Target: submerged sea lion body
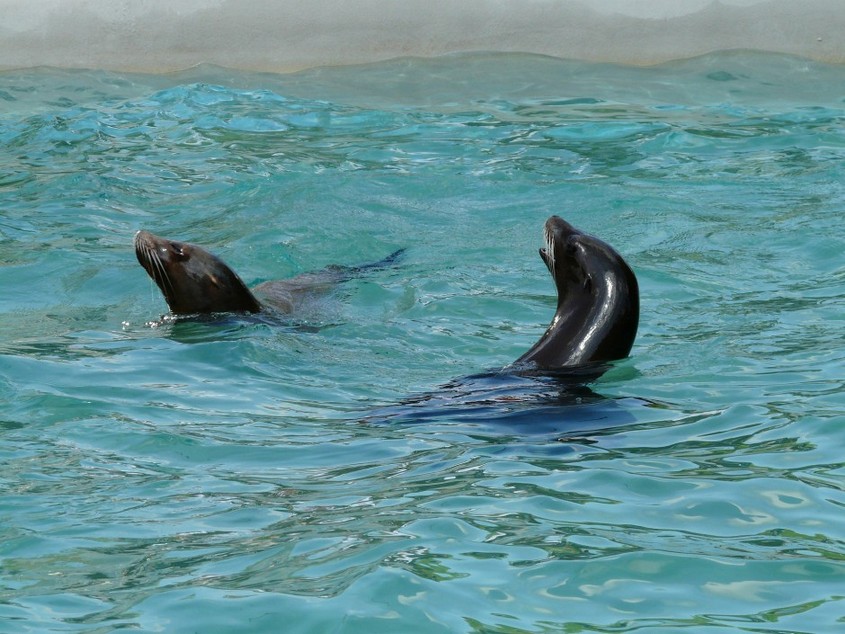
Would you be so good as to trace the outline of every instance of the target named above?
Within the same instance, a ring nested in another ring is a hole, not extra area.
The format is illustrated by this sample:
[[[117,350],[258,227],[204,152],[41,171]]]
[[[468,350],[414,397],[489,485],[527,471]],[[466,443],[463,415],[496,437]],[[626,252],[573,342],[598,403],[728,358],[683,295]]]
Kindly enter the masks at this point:
[[[285,314],[293,312],[304,296],[327,291],[336,284],[347,280],[366,270],[391,265],[403,251],[397,251],[381,261],[357,267],[331,266],[317,273],[308,273],[288,279],[265,282],[250,290],[241,279],[223,260],[197,245],[166,239],[143,230],[136,233],[134,240],[135,251],[139,262],[160,289],[172,313],[176,315],[199,315],[217,313],[256,313],[267,308]]]

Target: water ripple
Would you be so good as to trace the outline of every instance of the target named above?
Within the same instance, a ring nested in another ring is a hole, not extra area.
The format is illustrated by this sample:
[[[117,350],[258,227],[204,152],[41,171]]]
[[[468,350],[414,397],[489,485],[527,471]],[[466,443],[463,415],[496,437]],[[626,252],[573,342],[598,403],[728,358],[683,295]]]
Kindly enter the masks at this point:
[[[843,472],[841,310],[845,295],[839,226],[845,197],[842,69],[781,57],[738,52],[647,69],[598,66],[516,55],[473,55],[275,76],[202,68],[162,77],[42,70],[0,74],[0,283],[0,400],[0,632],[142,630],[277,631],[280,614],[291,631],[513,632],[670,630],[833,631],[841,618]],[[447,381],[511,362],[541,333],[553,310],[552,285],[536,253],[543,219],[556,212],[616,245],[638,272],[643,300],[641,328],[632,356],[605,375],[579,410],[532,400],[487,412],[520,411],[522,424],[450,408]],[[345,285],[287,327],[242,319],[216,325],[160,319],[167,308],[131,253],[131,235],[141,227],[208,245],[252,283],[336,264],[356,264],[408,246],[402,265]],[[411,424],[374,416],[415,394],[434,393],[444,408]]]

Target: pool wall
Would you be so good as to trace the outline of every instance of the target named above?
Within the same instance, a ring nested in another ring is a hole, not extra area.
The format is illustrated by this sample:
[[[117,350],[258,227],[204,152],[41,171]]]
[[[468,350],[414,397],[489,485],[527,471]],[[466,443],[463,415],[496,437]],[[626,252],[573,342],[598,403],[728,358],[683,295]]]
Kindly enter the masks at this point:
[[[470,51],[526,52],[580,60],[645,65],[696,56],[719,50],[746,49],[786,53],[833,63],[845,63],[845,0],[489,0],[181,0],[28,0],[0,0],[0,69],[45,66],[159,72],[179,70],[205,62],[238,69],[286,72],[317,66],[372,62],[402,56],[431,56]]]

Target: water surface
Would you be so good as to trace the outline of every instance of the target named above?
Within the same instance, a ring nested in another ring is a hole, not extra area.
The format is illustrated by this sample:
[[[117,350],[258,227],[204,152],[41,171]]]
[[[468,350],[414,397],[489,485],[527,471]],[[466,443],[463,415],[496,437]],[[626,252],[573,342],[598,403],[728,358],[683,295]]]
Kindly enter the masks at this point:
[[[279,75],[252,75],[205,67],[163,77],[38,69],[0,74],[0,603],[1,632],[392,632],[834,632],[845,618],[843,381],[845,69],[779,56],[735,52],[641,70],[514,55],[459,56]],[[642,325],[631,356],[590,387],[596,398],[565,407],[528,409],[536,425],[496,425],[450,413],[412,424],[368,420],[374,412],[465,375],[508,364],[538,339],[554,311],[553,286],[539,257],[542,223],[553,213],[615,245],[639,275]],[[215,324],[162,321],[167,306],[135,260],[130,241],[138,228],[204,245],[222,257],[250,284],[338,264],[358,264],[407,247],[402,263],[345,284],[286,326],[235,320]]]

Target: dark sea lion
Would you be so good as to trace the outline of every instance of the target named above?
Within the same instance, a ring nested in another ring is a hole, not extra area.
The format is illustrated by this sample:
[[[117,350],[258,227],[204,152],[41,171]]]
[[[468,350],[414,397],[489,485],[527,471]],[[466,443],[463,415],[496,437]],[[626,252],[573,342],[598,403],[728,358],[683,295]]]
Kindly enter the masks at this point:
[[[627,357],[635,340],[639,318],[639,292],[636,276],[622,257],[608,244],[575,228],[558,216],[551,216],[544,225],[545,246],[539,252],[555,283],[558,297],[556,313],[546,331],[530,349],[505,368],[455,380],[431,392],[405,399],[400,404],[379,409],[363,419],[369,422],[387,421],[418,422],[444,419],[474,424],[477,429],[489,424],[510,426],[537,431],[553,429],[580,430],[630,423],[630,417],[612,403],[608,403],[585,386],[605,373],[612,362]]]
[[[348,280],[365,271],[390,265],[400,256],[403,250],[398,250],[379,262],[356,267],[331,266],[319,272],[304,274],[290,279],[265,282],[257,286],[251,291],[236,273],[218,257],[196,245],[162,238],[142,229],[133,237],[137,260],[159,287],[172,313],[176,315],[197,315],[217,313],[256,313],[268,307],[277,312],[291,313],[304,295],[328,290],[335,284]]]
[[[556,312],[548,328],[539,340],[510,366],[515,370],[528,369],[556,371],[572,369],[582,366],[605,363],[624,358],[629,354],[636,336],[639,318],[639,291],[636,276],[626,262],[611,246],[599,239],[578,230],[558,216],[552,216],[545,222],[544,233],[546,246],[539,251],[556,285],[558,299]]]

